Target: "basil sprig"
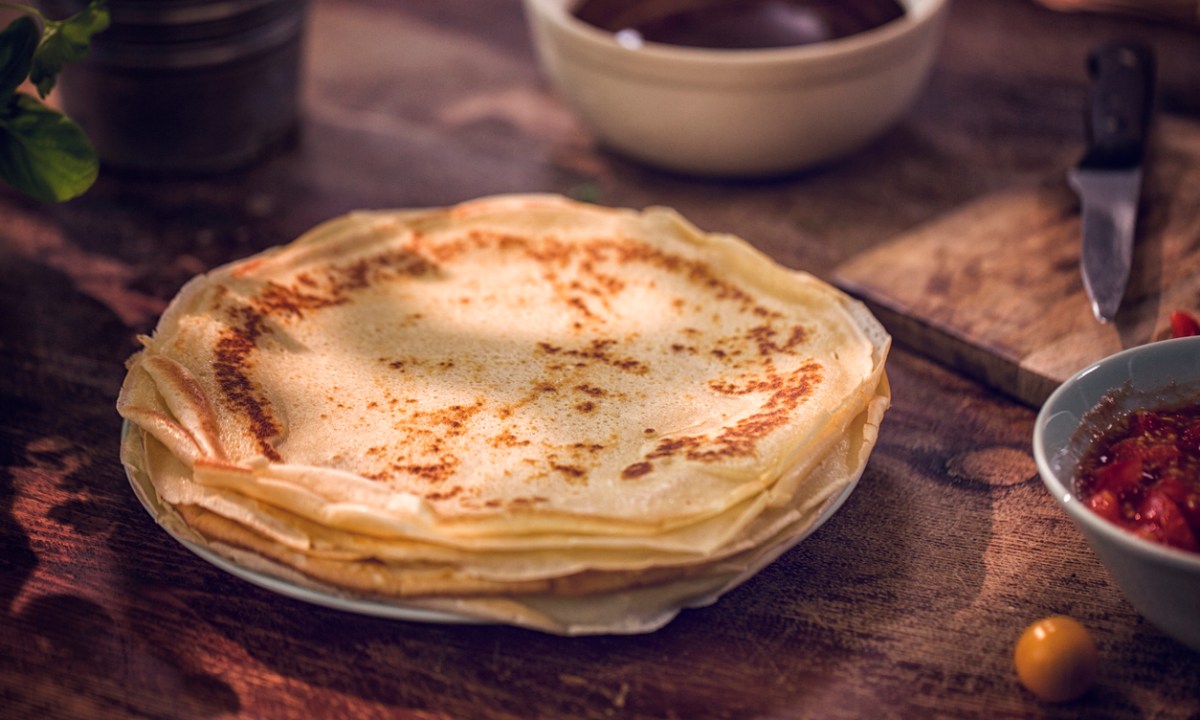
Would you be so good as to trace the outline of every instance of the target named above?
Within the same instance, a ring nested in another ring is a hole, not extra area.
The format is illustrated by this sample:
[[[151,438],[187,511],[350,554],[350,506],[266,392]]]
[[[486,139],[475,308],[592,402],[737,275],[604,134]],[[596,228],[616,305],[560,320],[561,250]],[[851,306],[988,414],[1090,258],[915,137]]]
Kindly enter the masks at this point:
[[[92,0],[87,7],[63,21],[49,20],[35,8],[19,3],[0,2],[0,8],[14,9],[23,13],[0,33],[0,179],[36,199],[49,202],[61,202],[79,196],[91,187],[98,175],[99,165],[95,151],[82,129],[65,115],[18,88],[27,80],[35,87],[40,98],[45,98],[55,85],[58,75],[66,64],[84,59],[93,35],[109,27],[109,14],[105,0]]]

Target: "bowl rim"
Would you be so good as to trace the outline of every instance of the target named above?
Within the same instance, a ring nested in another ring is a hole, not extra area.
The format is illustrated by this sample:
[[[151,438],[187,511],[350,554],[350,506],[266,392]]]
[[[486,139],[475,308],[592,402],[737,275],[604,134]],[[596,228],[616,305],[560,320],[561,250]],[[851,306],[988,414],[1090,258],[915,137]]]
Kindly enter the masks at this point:
[[[905,15],[876,28],[841,38],[810,44],[778,48],[728,49],[700,48],[645,41],[636,50],[640,57],[651,60],[683,64],[714,65],[747,67],[851,58],[871,49],[885,47],[908,36],[920,28],[939,19],[951,0],[899,0],[906,9]],[[611,52],[630,53],[630,49],[620,44],[613,33],[600,29],[577,18],[569,9],[581,0],[524,0],[526,7],[594,49]]]
[[[1065,411],[1057,407],[1064,398],[1075,390],[1082,379],[1101,368],[1124,363],[1137,356],[1155,353],[1200,353],[1200,337],[1187,337],[1156,341],[1119,351],[1091,364],[1073,375],[1057,387],[1042,405],[1036,417],[1033,436],[1033,454],[1038,471],[1047,490],[1068,514],[1088,531],[1106,539],[1145,559],[1193,572],[1200,572],[1200,553],[1183,550],[1144,539],[1104,519],[1083,505],[1071,485],[1061,479],[1051,465],[1051,454],[1047,446],[1046,429],[1052,418]]]

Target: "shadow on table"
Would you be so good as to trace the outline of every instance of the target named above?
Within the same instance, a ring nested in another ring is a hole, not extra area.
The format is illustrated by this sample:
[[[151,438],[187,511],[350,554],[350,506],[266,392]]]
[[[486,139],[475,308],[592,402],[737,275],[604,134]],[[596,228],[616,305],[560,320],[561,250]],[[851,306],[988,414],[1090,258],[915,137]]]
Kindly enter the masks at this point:
[[[20,348],[26,355],[8,354],[0,395],[0,531],[0,692],[6,717],[100,718],[138,716],[204,718],[238,711],[239,699],[227,683],[199,666],[176,641],[179,631],[158,621],[144,596],[126,597],[124,587],[113,585],[127,565],[137,567],[147,559],[137,549],[148,528],[129,519],[138,508],[123,479],[116,453],[119,424],[113,405],[123,357],[130,348],[131,333],[106,307],[78,292],[71,281],[57,271],[6,253],[0,245],[0,316],[7,318],[0,332],[0,347]]]

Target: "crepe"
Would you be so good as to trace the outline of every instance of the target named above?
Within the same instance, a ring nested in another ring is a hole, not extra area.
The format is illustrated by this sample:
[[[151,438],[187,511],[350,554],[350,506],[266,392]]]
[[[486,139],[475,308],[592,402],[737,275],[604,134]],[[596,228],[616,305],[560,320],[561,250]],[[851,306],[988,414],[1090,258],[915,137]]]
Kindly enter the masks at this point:
[[[117,407],[132,427],[121,454],[151,511],[172,533],[263,572],[339,593],[428,606],[564,633],[637,632],[658,627],[682,607],[714,599],[802,537],[861,475],[889,398],[884,368],[890,338],[861,305],[809,274],[785,269],[734,236],[701,232],[669,209],[623,210],[576,203],[554,195],[491,197],[443,209],[356,212],[320,226],[291,244],[224,266],[186,284],[131,362]]]

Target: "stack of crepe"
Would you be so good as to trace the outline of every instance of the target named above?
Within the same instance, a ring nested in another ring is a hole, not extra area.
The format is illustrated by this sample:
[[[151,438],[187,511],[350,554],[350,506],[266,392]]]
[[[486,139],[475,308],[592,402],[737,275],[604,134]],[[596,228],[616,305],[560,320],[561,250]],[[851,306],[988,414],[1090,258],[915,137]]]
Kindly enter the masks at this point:
[[[541,194],[487,198],[444,209],[359,212],[328,222],[292,243],[198,276],[182,289],[129,364],[118,407],[128,427],[121,455],[142,501],[173,536],[252,573],[327,597],[525,626],[563,634],[646,632],[667,623],[682,608],[709,604],[792,546],[832,512],[859,479],[890,396],[883,368],[890,338],[862,306],[812,276],[783,268],[735,236],[702,233],[670,209],[614,210]]]

